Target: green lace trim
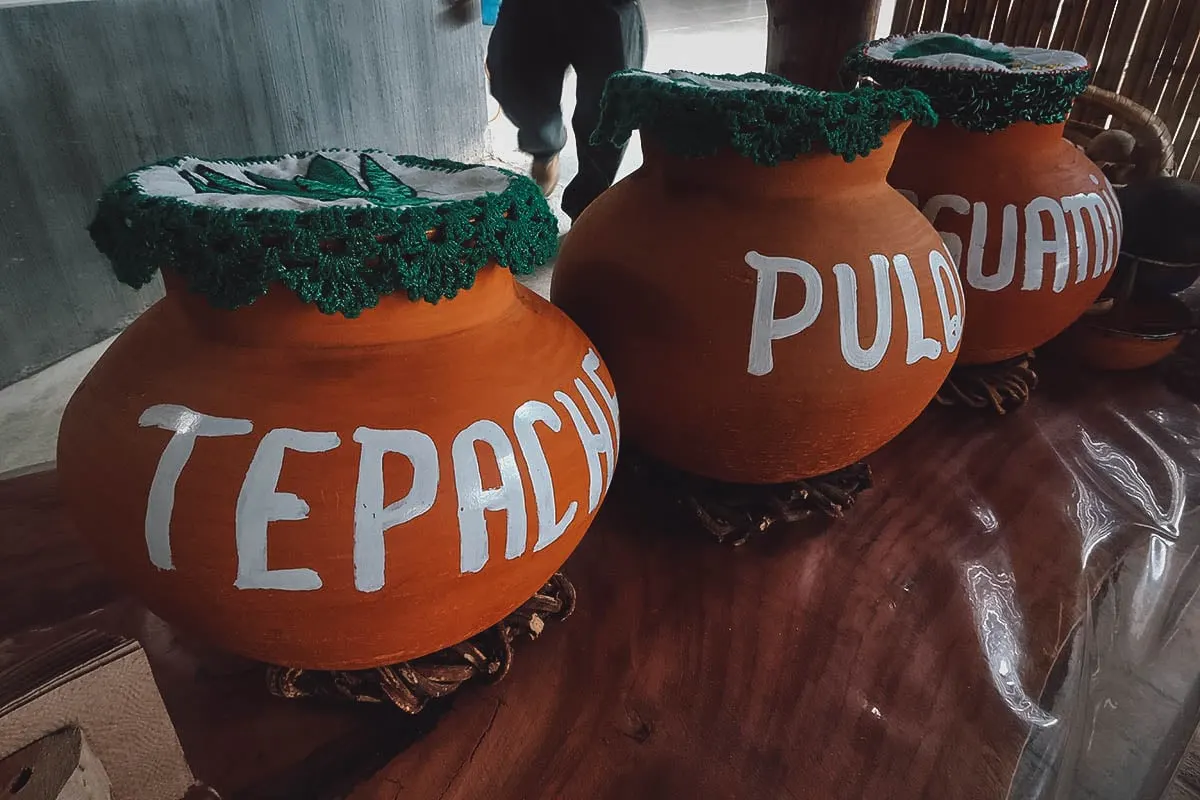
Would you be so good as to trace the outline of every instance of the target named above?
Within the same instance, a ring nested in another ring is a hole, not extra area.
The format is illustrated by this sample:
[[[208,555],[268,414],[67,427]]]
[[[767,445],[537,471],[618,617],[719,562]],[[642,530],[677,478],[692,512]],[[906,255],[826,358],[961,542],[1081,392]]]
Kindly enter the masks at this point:
[[[206,164],[251,167],[314,154],[238,160],[208,160],[188,170],[181,167],[196,158],[173,158],[126,175],[104,191],[89,230],[98,249],[109,258],[118,280],[135,288],[145,285],[160,267],[170,266],[186,279],[191,290],[206,295],[215,307],[232,310],[253,303],[278,281],[324,313],[354,317],[377,304],[381,296],[403,291],[411,299],[434,303],[473,286],[477,272],[492,261],[518,274],[526,274],[548,261],[557,250],[558,224],[539,188],[527,178],[503,169],[485,168],[509,179],[504,190],[438,203],[420,195],[377,163],[372,151],[361,152],[360,182],[338,162],[316,155],[304,177],[272,178],[245,171],[247,180],[235,179]],[[324,205],[306,209],[200,205],[180,197],[148,193],[138,181],[148,170],[164,166],[175,169],[197,194],[231,194],[335,202],[351,199],[359,204]],[[404,156],[387,156],[399,166],[455,174],[474,167],[455,162]]]
[[[893,58],[886,59],[867,54],[871,48],[897,38],[892,37],[858,45],[845,59],[843,73],[852,78],[868,78],[884,88],[906,88],[918,90],[926,94],[940,118],[972,131],[991,132],[1005,128],[1020,120],[1046,125],[1066,121],[1077,97],[1083,93],[1091,80],[1092,72],[1089,66],[1020,71],[931,65],[904,60],[940,51],[910,45],[898,51]],[[971,52],[971,43],[958,37],[947,36],[964,42],[958,52],[983,58],[1002,66],[1009,66],[1003,54],[989,50],[987,54]]]
[[[603,98],[601,119],[591,139],[593,144],[623,145],[635,128],[650,134],[671,153],[683,157],[711,156],[727,147],[761,165],[773,165],[822,148],[851,161],[882,146],[882,138],[898,120],[911,120],[926,126],[936,125],[937,117],[924,95],[912,90],[884,90],[867,87],[844,93],[817,91],[769,74],[715,75],[674,72],[663,75],[633,70],[616,73],[608,79]]]

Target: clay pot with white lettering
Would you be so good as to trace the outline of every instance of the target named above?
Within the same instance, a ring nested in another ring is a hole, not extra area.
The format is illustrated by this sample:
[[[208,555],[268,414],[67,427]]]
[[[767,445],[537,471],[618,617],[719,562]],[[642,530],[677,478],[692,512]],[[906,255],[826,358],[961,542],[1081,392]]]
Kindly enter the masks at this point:
[[[641,128],[645,164],[589,205],[565,240],[553,276],[552,299],[577,321],[602,351],[621,393],[626,437],[642,451],[682,471],[732,483],[780,483],[834,472],[875,451],[912,422],[927,405],[954,362],[962,327],[963,303],[956,272],[935,230],[885,179],[908,121],[930,124],[935,118],[920,93],[859,90],[849,94],[817,92],[765,74],[731,77],[623,72],[609,78],[597,139],[623,143],[634,128]]]
[[[1087,59],[1073,52],[997,44],[972,37],[938,33],[917,33],[878,40],[859,47],[847,59],[847,70],[889,88],[912,88],[926,92],[941,121],[935,128],[911,131],[902,142],[888,180],[914,202],[943,235],[961,273],[970,319],[965,329],[959,365],[992,364],[1027,353],[1063,331],[1097,300],[1110,278],[1120,249],[1121,217],[1113,188],[1099,167],[1063,137],[1066,117],[1091,78]]]
[[[187,156],[132,172],[105,192],[91,231],[122,281],[140,287],[162,266],[168,294],[119,336],[79,387],[63,417],[58,453],[62,488],[74,522],[115,574],[154,612],[199,640],[267,663],[317,669],[358,669],[399,662],[453,645],[500,621],[539,590],[578,544],[606,492],[617,456],[617,406],[609,373],[584,335],[566,316],[513,280],[549,259],[558,240],[555,218],[532,181],[502,170],[369,152],[331,151],[249,161],[208,161]]]

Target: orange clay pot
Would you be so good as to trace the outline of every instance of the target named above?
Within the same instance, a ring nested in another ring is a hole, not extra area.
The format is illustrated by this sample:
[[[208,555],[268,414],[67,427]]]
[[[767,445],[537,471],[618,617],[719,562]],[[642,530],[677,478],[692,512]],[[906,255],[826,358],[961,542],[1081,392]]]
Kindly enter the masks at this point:
[[[1063,137],[1064,125],[1020,121],[992,133],[973,132],[944,121],[933,129],[913,129],[902,142],[888,180],[917,204],[945,238],[959,268],[971,318],[963,337],[959,364],[994,363],[1028,352],[1066,329],[1099,297],[1115,267],[1121,235],[1121,215],[1112,187],[1100,169]]]
[[[643,133],[645,166],[601,196],[579,219],[563,244],[553,278],[552,299],[577,321],[605,355],[621,393],[626,434],[637,447],[680,469],[727,482],[772,483],[825,474],[850,464],[876,450],[906,427],[927,405],[952,366],[961,330],[963,304],[956,274],[936,232],[885,180],[906,123],[893,127],[879,149],[850,163],[821,149],[767,168],[730,152],[688,160],[668,154]]]
[[[78,525],[109,566],[157,615],[210,642],[242,655],[278,664],[316,669],[357,669],[401,661],[459,642],[499,621],[538,590],[577,545],[607,488],[616,456],[616,409],[611,380],[583,334],[559,311],[515,282],[509,271],[491,265],[480,272],[472,288],[432,305],[392,294],[357,319],[325,315],[277,285],[253,305],[233,312],[215,309],[168,271],[167,296],[122,334],[89,374],[66,409],[58,449],[64,495]]]

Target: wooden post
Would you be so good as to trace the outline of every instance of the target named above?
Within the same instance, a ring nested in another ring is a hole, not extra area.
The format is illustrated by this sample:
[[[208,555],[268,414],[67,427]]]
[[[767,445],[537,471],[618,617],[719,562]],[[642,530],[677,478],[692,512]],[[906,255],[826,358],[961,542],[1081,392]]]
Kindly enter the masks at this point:
[[[820,89],[842,89],[838,76],[839,66],[846,53],[856,44],[873,37],[881,0],[767,0],[769,22],[768,27],[767,71],[780,75],[792,81]]]

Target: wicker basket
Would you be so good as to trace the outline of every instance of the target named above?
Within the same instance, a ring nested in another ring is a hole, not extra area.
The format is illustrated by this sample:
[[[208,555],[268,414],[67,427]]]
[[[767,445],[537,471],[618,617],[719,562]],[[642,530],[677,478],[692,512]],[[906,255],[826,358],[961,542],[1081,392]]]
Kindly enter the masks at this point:
[[[1178,168],[1171,135],[1163,121],[1143,106],[1121,95],[1090,85],[1078,99],[1066,127],[1065,137],[1086,152],[1095,138],[1107,129],[1125,130],[1137,140],[1131,158],[1125,162],[1110,162],[1094,159],[1113,183],[1119,185],[1160,176],[1173,176]],[[1087,312],[1088,316],[1109,314],[1129,303],[1140,271],[1149,271],[1155,282],[1174,281],[1180,285],[1167,291],[1176,291],[1189,283],[1188,276],[1193,280],[1199,264],[1168,263],[1136,256],[1123,250],[1114,276],[1101,299]]]
[[[1136,144],[1129,162],[1098,162],[1115,185],[1143,178],[1175,174],[1176,162],[1171,134],[1161,119],[1144,107],[1116,93],[1090,85],[1077,101],[1066,129],[1066,138],[1085,150],[1094,138],[1109,128],[1126,131],[1134,137]],[[1105,124],[1111,117],[1111,124]]]

